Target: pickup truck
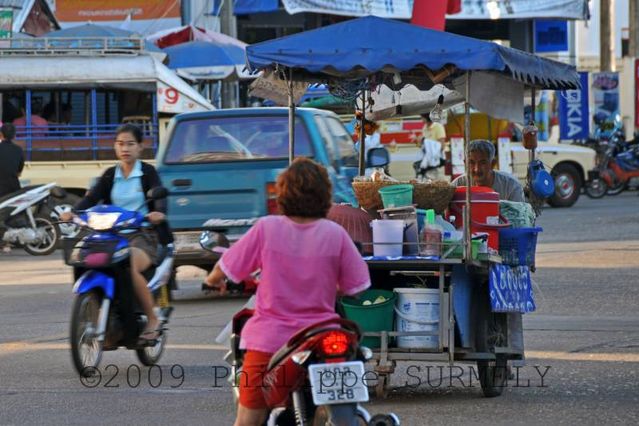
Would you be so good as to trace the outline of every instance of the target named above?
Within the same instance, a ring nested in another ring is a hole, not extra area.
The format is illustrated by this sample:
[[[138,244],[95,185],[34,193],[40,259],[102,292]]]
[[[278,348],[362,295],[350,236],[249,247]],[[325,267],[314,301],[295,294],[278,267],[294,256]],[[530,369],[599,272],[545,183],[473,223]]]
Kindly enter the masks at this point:
[[[222,232],[230,242],[238,239],[258,218],[276,212],[275,182],[278,175],[288,164],[288,108],[241,108],[181,114],[174,117],[169,125],[166,142],[161,145],[156,158],[156,167],[164,184],[169,190],[169,219],[176,238],[176,266],[193,265],[208,270],[214,265],[215,257],[199,247],[199,236],[204,229]],[[354,202],[351,182],[357,171],[357,159],[352,140],[336,113],[310,108],[297,108],[296,113],[295,140],[295,155],[310,157],[327,167],[332,182],[335,202]]]

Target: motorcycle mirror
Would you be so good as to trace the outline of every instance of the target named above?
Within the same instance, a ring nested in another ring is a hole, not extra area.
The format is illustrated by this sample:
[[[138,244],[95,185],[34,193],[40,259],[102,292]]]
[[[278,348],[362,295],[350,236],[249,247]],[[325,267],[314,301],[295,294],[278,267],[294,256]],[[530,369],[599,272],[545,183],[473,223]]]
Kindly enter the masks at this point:
[[[204,231],[200,236],[199,242],[201,247],[209,252],[219,254],[215,249],[217,247],[229,247],[229,243],[227,238],[223,234],[211,231]]]
[[[50,193],[54,198],[58,198],[61,199],[66,197],[68,195],[67,194],[66,190],[58,186],[54,186],[56,187],[51,188]]]
[[[383,147],[378,148],[373,148],[368,151],[367,158],[367,167],[383,167],[390,163],[390,157],[387,149]]]
[[[158,200],[162,199],[167,198],[169,194],[167,189],[164,187],[154,187],[147,192],[147,198],[154,200]]]

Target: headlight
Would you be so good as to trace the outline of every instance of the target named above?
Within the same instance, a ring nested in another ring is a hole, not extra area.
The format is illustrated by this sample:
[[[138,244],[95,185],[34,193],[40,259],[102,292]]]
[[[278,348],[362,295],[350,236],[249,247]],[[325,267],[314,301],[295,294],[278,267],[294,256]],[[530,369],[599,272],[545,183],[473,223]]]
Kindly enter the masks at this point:
[[[98,213],[92,212],[88,214],[88,226],[93,229],[98,231],[102,231],[111,229],[117,221],[121,214],[122,213]]]

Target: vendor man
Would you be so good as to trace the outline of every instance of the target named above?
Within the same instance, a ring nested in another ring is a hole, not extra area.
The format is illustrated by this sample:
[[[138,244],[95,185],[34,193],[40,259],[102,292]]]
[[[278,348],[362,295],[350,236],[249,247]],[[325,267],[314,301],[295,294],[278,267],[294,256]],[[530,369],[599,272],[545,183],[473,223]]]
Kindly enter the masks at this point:
[[[469,150],[469,163],[470,173],[473,185],[489,187],[499,194],[501,200],[520,202],[525,202],[523,187],[516,178],[509,174],[504,172],[493,170],[496,163],[494,144],[487,140],[475,140],[470,143]],[[465,176],[460,176],[451,183],[455,186],[466,186],[466,181]]]

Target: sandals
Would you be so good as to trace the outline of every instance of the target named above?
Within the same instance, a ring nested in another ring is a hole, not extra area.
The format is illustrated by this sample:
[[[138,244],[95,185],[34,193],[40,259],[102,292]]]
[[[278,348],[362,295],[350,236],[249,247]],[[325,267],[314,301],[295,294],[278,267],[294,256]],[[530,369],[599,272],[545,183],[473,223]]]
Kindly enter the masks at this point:
[[[138,338],[138,341],[140,345],[148,346],[152,346],[156,344],[156,342],[160,335],[163,328],[161,323],[159,323],[156,329],[144,331]]]

